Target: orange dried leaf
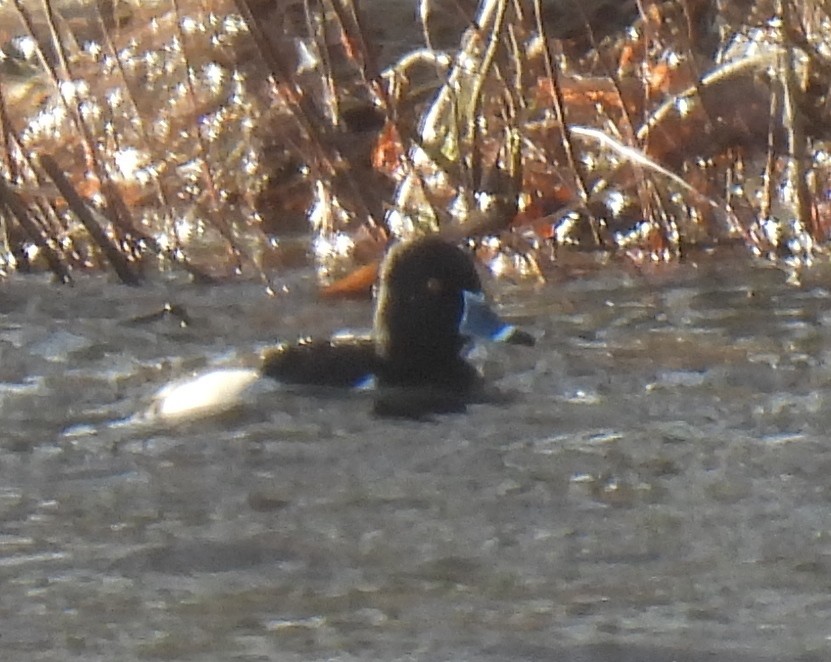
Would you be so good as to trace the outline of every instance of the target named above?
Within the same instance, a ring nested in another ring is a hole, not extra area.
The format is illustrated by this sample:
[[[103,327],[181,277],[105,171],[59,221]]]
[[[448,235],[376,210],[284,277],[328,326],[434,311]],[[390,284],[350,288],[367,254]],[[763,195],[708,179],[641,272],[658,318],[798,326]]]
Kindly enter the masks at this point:
[[[100,181],[94,177],[86,177],[76,184],[76,190],[81,197],[88,199],[92,198],[101,192],[101,188]]]
[[[621,108],[620,90],[607,78],[593,77],[586,78],[576,77],[572,78],[564,76],[559,80],[563,100],[569,111],[584,109],[594,109],[599,106],[606,108]],[[554,83],[548,77],[539,77],[533,89],[532,98],[535,104],[539,106],[551,106],[555,100]]]
[[[668,246],[664,234],[657,229],[653,227],[646,237],[646,244],[645,248],[654,255],[659,254],[666,250]]]
[[[652,28],[656,30],[660,28],[663,22],[663,17],[660,6],[657,3],[646,6],[644,16],[645,20]]]
[[[379,134],[372,152],[372,165],[377,170],[390,175],[398,165],[405,151],[401,138],[395,125],[391,121],[387,121]]]
[[[320,293],[323,298],[366,298],[370,295],[372,286],[376,280],[380,262],[376,261],[369,264],[359,267],[346,276],[323,288]]]
[[[572,198],[567,188],[563,186],[555,186],[546,197],[535,199],[513,217],[511,225],[515,227],[530,227],[537,236],[544,239],[551,239],[554,235],[554,225],[552,221],[552,215]]]
[[[669,83],[671,79],[671,70],[668,64],[661,62],[652,65],[650,72],[649,79],[650,88],[654,91],[658,91],[667,92],[669,87]]]
[[[831,234],[831,203],[824,201],[815,203],[812,216],[811,232],[812,236],[815,241],[827,241]]]
[[[361,52],[361,45],[359,41],[351,37],[344,32],[341,37],[341,43],[347,57],[353,61],[357,61],[361,59],[359,56]]]
[[[621,51],[618,64],[619,70],[626,71],[633,67],[636,61],[642,59],[643,50],[640,44],[627,44]]]

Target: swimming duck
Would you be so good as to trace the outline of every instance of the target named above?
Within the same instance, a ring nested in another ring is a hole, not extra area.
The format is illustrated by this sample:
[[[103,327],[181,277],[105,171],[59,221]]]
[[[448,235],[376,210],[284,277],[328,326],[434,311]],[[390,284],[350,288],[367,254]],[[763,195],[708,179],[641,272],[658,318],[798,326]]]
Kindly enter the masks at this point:
[[[216,371],[164,389],[156,396],[152,411],[163,418],[172,418],[216,408],[220,402],[227,403],[261,377],[271,378],[282,383],[332,387],[363,387],[373,382],[378,388],[374,407],[378,414],[411,417],[464,409],[465,403],[481,395],[483,380],[478,371],[463,357],[463,350],[473,336],[517,344],[533,345],[534,337],[499,319],[486,304],[480,279],[471,256],[459,247],[435,235],[395,244],[386,255],[380,270],[372,333],[367,336],[351,336],[326,339],[304,339],[296,343],[282,344],[264,352],[259,371],[233,370]]]

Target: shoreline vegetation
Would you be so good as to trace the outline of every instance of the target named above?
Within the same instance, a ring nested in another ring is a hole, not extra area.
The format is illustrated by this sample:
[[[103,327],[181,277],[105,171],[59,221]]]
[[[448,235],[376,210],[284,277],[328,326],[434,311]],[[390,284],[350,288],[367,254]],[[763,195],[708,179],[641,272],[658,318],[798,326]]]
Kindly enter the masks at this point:
[[[83,270],[110,270],[131,286],[158,269],[183,269],[201,281],[257,277],[267,284],[276,271],[313,262],[325,295],[363,294],[374,279],[374,265],[391,239],[435,231],[471,246],[498,276],[543,279],[549,266],[573,259],[671,265],[720,247],[798,267],[825,257],[831,234],[831,112],[831,3],[821,0],[637,0],[479,0],[425,0],[387,4],[380,0],[178,0],[167,2],[118,0],[15,0],[0,7],[0,247],[2,272],[50,270],[61,283]],[[388,33],[409,15],[409,34]]]

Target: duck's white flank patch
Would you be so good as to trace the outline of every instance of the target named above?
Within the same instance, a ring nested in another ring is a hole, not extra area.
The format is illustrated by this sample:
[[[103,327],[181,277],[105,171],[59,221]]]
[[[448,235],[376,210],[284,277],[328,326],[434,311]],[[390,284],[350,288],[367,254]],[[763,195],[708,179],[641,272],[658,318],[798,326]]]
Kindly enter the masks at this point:
[[[262,377],[258,371],[249,369],[223,369],[209,372],[186,379],[170,383],[158,391],[148,412],[151,416],[162,419],[180,419],[221,413],[241,404],[246,391]]]

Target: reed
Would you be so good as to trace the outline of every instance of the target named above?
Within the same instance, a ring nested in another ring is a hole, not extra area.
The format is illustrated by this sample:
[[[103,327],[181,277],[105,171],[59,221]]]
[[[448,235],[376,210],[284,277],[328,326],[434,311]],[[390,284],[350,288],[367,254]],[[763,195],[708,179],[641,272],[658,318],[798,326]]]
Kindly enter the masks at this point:
[[[718,246],[745,246],[749,254],[804,266],[825,255],[831,230],[827,114],[831,84],[831,4],[814,0],[719,3],[697,0],[624,3],[535,0],[419,0],[411,8],[421,21],[408,38],[424,35],[425,48],[414,42],[391,57],[382,14],[369,0],[186,0],[120,3],[16,0],[0,7],[0,131],[0,192],[4,270],[48,268],[64,283],[77,270],[112,270],[122,282],[134,284],[153,270],[183,268],[199,279],[257,278],[268,284],[277,270],[313,259],[324,282],[376,258],[393,237],[432,231],[475,244],[494,269],[518,277],[542,277],[550,263],[575,252],[647,263],[670,263]]]

